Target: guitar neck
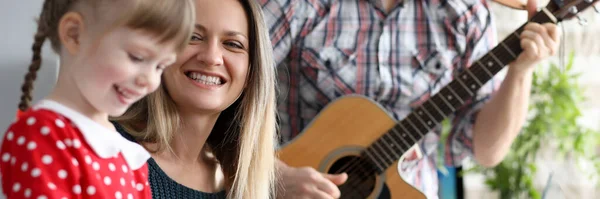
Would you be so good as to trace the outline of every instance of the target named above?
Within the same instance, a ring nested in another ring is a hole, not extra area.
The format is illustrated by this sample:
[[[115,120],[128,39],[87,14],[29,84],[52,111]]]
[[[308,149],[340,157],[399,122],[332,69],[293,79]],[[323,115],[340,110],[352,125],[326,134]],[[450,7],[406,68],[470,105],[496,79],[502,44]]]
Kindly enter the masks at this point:
[[[370,160],[378,172],[383,172],[396,161],[407,151],[447,117],[458,110],[469,107],[462,107],[474,100],[478,90],[490,80],[508,64],[516,59],[522,51],[519,35],[523,31],[525,24],[507,37],[493,49],[474,63],[468,68],[463,69],[452,81],[418,107],[365,150],[362,155]],[[558,22],[553,15],[545,10],[541,10],[529,21],[540,23],[550,22],[554,23]]]

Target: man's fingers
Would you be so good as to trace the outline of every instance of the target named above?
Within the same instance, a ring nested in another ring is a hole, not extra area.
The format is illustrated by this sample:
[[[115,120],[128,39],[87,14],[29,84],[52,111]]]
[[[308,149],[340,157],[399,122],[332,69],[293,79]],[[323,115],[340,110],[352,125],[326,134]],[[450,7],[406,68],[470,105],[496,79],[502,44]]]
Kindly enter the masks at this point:
[[[338,185],[338,186],[344,183],[348,179],[348,175],[345,173],[341,173],[343,174],[323,174],[325,178],[329,179],[332,182],[336,185]]]
[[[550,38],[546,38],[546,45],[547,43],[549,50],[550,48],[550,55],[554,55],[559,47],[559,37],[561,36],[562,32],[557,27],[557,26],[551,23],[545,23],[547,24],[543,24],[549,37]]]
[[[330,199],[339,198],[339,195],[338,197],[334,197],[330,195],[325,192],[322,191],[315,187],[314,191],[313,189],[314,194],[312,195],[315,196],[310,198],[326,199]]]
[[[338,187],[328,178],[326,176],[330,174],[322,174],[319,179],[315,182],[317,188],[325,193],[326,193],[334,198],[339,198],[340,196],[340,191]]]
[[[537,57],[538,53],[538,50],[536,46],[535,45],[534,41],[531,40],[527,38],[523,38],[520,43],[523,50],[524,55],[527,57]]]
[[[537,0],[528,0],[526,6],[526,7],[528,14],[528,19],[531,19],[537,12]]]

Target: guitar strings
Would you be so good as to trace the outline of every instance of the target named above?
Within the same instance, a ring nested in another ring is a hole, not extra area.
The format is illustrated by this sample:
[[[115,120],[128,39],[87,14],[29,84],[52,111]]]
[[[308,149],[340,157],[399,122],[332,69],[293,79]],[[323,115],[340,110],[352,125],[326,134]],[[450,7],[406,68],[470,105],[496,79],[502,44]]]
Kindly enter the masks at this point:
[[[376,174],[377,170],[368,164],[370,162],[362,161],[364,162],[358,161],[352,161],[355,160],[360,160],[362,157],[362,153],[357,159],[353,159],[337,170],[334,174],[337,174],[347,168],[348,179],[341,187],[344,192],[348,193],[357,192],[362,195],[370,195],[368,194],[364,194],[363,190],[360,190],[362,186],[366,182],[363,178]],[[501,52],[493,55],[500,58],[514,57],[507,52],[509,51],[499,51]],[[369,170],[366,172],[361,172],[360,178],[356,178],[359,177],[354,175],[357,170],[364,171],[365,165],[369,166],[365,168]],[[510,41],[514,42],[514,38],[519,39],[519,37],[510,37],[503,41],[505,43]],[[482,75],[480,74],[484,72],[480,70],[479,71],[475,70],[470,72],[474,72],[478,75]],[[372,190],[367,190],[367,192],[372,192]],[[351,190],[344,189],[346,187]],[[371,161],[377,161],[376,159]],[[397,159],[393,162],[398,161]],[[494,50],[492,49],[490,53]],[[385,170],[381,172],[383,173]]]

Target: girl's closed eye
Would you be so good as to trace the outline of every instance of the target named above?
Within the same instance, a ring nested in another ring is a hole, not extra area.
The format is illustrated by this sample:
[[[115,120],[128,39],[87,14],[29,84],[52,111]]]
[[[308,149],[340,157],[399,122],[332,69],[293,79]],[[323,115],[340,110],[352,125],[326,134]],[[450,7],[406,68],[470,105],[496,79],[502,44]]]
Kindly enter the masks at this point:
[[[141,56],[130,53],[128,53],[130,60],[134,62],[143,62],[144,60],[145,59]]]

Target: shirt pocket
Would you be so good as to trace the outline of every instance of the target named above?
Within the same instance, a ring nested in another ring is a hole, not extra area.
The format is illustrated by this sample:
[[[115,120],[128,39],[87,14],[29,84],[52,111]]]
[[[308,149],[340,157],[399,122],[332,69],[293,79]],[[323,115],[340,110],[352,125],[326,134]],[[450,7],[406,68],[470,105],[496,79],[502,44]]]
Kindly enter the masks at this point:
[[[414,57],[418,65],[417,71],[414,73],[419,77],[415,77],[415,81],[422,81],[427,82],[430,88],[435,90],[437,88],[442,87],[449,83],[452,79],[454,71],[453,60],[456,56],[456,53],[452,51],[443,49],[432,49],[428,50],[417,51]]]
[[[314,69],[322,71],[335,72],[346,67],[351,66],[351,62],[354,56],[350,53],[353,50],[345,50],[332,46],[328,46],[320,48],[305,48],[302,52],[302,65],[307,66]]]
[[[302,50],[301,59],[301,66],[300,70],[304,77],[312,86],[316,86],[318,90],[329,98],[332,99],[341,95],[346,94],[353,93],[356,79],[356,68],[354,56],[350,50],[345,50],[332,46],[327,46],[320,48],[306,48]]]

